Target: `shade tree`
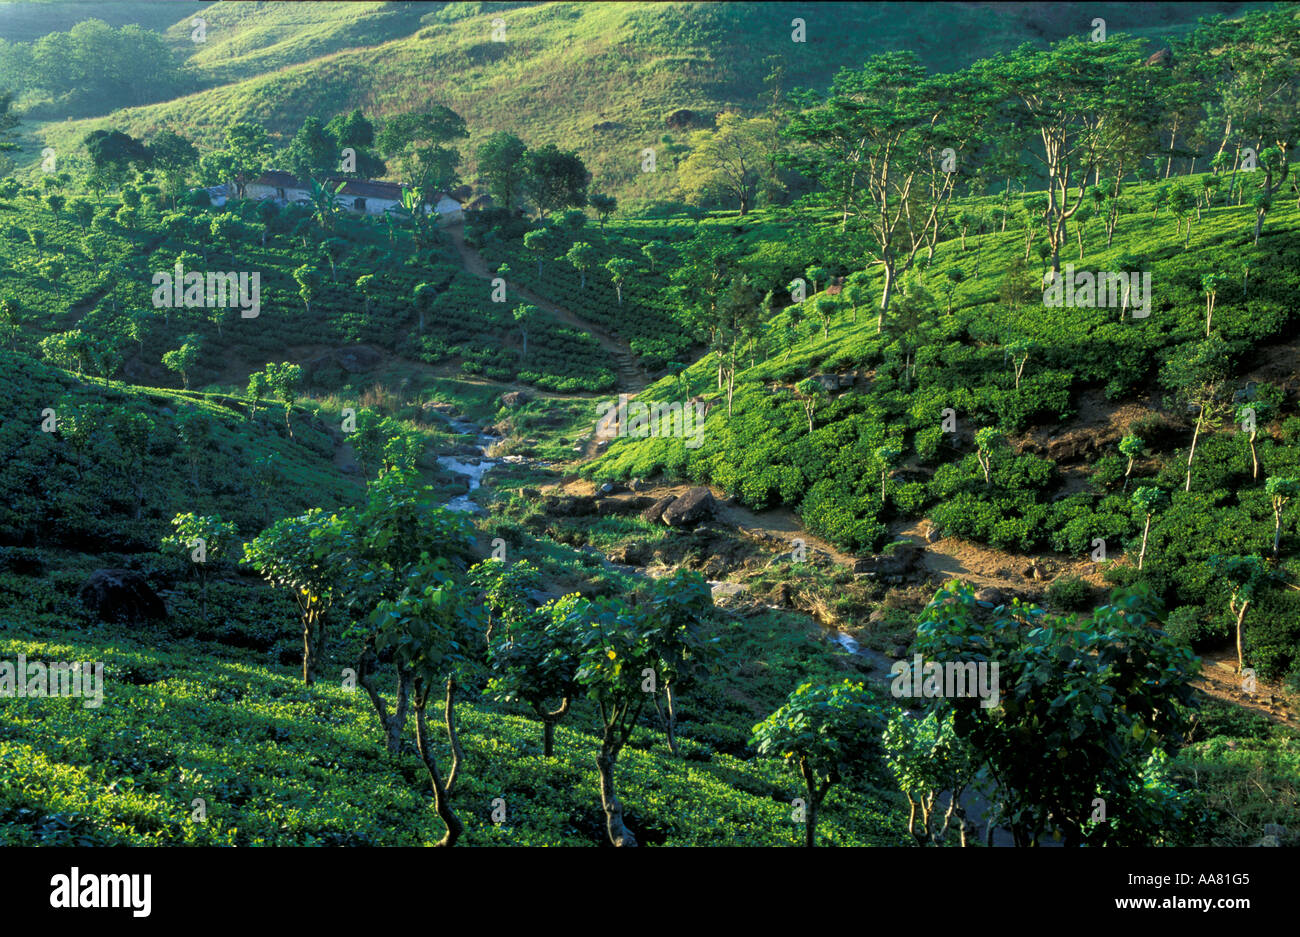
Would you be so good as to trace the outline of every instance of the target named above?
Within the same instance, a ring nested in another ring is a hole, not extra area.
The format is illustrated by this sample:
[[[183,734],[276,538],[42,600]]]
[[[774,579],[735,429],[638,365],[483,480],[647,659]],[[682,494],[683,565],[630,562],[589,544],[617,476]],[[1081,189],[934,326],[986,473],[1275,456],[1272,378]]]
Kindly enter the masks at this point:
[[[510,626],[493,629],[487,650],[492,672],[488,690],[497,700],[524,703],[543,726],[542,757],[553,758],[555,727],[567,715],[578,692],[577,672],[581,654],[579,640],[589,616],[588,602],[580,596],[572,594],[548,602],[536,610],[525,607],[522,611],[502,618]]]
[[[954,580],[939,590],[918,619],[915,650],[926,662],[965,671],[967,692],[936,697],[929,705],[941,715],[951,711],[955,733],[993,784],[989,833],[999,824],[1009,828],[1017,846],[1033,846],[1046,834],[1068,846],[1139,845],[1180,842],[1191,833],[1186,798],[1160,766],[1182,743],[1193,711],[1198,663],[1193,654],[1156,627],[1161,609],[1148,590],[1118,590],[1080,627],[1071,616],[1058,617],[1016,600],[993,609],[979,608],[972,587]],[[979,693],[970,690],[978,663],[988,666],[987,676],[978,678]]]
[[[1235,618],[1235,641],[1237,656],[1237,673],[1241,673],[1244,666],[1243,626],[1247,610],[1252,603],[1257,601],[1264,591],[1277,578],[1266,562],[1258,555],[1236,555],[1214,554],[1207,561],[1207,566],[1213,574],[1219,577],[1226,583],[1229,594],[1229,611]]]
[[[187,554],[200,584],[203,619],[207,620],[207,588],[210,571],[215,567],[227,564],[231,558],[242,551],[235,524],[225,521],[218,515],[200,515],[193,512],[177,513],[172,519],[173,534],[162,538],[161,545],[164,550]]]
[[[816,846],[819,813],[830,790],[838,784],[859,784],[872,777],[883,758],[882,736],[885,726],[882,703],[865,684],[846,679],[837,684],[808,681],[796,688],[782,705],[754,728],[751,743],[760,755],[778,757],[802,779],[806,798],[803,804],[804,842],[808,848]]]

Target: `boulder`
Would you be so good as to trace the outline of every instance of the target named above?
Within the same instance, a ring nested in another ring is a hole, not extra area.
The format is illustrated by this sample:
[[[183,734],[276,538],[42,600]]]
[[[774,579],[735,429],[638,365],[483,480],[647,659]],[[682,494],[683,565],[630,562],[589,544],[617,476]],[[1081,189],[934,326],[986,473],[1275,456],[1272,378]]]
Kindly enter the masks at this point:
[[[741,583],[725,581],[718,581],[710,584],[712,596],[715,602],[735,597],[748,591],[748,587]]]
[[[860,558],[855,561],[853,572],[859,575],[865,575],[884,580],[898,580],[911,574],[920,568],[925,548],[913,543],[907,542],[899,545],[889,553],[870,557]]]
[[[133,571],[120,569],[98,569],[91,574],[79,589],[79,598],[83,605],[101,621],[125,621],[134,622],[165,619],[168,613],[163,602],[141,574]]]
[[[670,495],[659,499],[641,513],[641,518],[650,523],[656,523],[662,520],[665,509],[676,500],[675,496]]]
[[[974,592],[974,597],[977,602],[988,603],[992,606],[999,606],[1007,603],[1007,599],[1003,591],[995,587],[984,587]]]
[[[610,562],[617,564],[635,566],[645,566],[650,560],[652,553],[650,549],[646,544],[633,542],[628,544],[613,546],[607,553],[607,557]]]
[[[692,526],[713,517],[716,510],[716,503],[709,489],[702,487],[696,487],[690,489],[663,509],[661,520],[669,526],[678,527]]]
[[[695,113],[689,109],[684,108],[680,108],[665,116],[665,124],[669,129],[680,130],[689,126],[695,121]]]
[[[596,509],[596,503],[594,497],[581,496],[571,496],[549,497],[543,502],[544,509],[554,516],[565,517],[588,515],[594,513]]]
[[[375,350],[366,346],[356,346],[349,348],[341,349],[333,353],[333,358],[342,369],[350,373],[354,373],[370,371],[383,362],[383,355]]]
[[[599,516],[603,517],[627,515],[643,511],[654,503],[653,499],[643,496],[622,499],[614,498],[600,498],[595,501],[595,513]]]
[[[502,395],[500,399],[500,405],[505,408],[512,409],[522,405],[531,399],[524,391],[510,391]]]
[[[526,589],[525,594],[526,598],[532,603],[536,605],[543,605],[550,601],[562,597],[559,593],[534,589]]]

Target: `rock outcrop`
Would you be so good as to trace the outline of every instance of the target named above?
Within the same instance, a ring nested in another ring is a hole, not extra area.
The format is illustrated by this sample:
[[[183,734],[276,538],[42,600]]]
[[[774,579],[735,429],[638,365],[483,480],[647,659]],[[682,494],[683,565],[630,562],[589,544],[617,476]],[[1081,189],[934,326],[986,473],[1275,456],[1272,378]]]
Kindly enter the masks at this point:
[[[135,622],[164,619],[168,616],[164,603],[140,573],[121,569],[100,569],[93,572],[79,589],[79,597],[83,605],[101,621],[118,621]]]

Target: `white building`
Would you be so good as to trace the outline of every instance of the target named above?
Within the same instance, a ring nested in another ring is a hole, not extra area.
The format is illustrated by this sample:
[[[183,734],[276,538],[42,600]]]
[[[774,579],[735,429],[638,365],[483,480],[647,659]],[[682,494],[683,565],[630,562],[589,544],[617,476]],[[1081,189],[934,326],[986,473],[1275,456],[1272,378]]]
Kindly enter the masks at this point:
[[[325,187],[333,190],[342,183],[342,187],[334,197],[341,209],[354,213],[378,216],[390,211],[399,209],[405,186],[390,182],[333,177],[326,180]],[[246,196],[252,200],[273,199],[277,204],[298,203],[309,203],[311,198],[311,185],[299,180],[291,173],[280,171],[269,171],[246,186]],[[427,199],[424,205],[424,213],[436,212],[441,223],[453,223],[463,220],[462,203],[445,192],[437,192],[431,204]]]

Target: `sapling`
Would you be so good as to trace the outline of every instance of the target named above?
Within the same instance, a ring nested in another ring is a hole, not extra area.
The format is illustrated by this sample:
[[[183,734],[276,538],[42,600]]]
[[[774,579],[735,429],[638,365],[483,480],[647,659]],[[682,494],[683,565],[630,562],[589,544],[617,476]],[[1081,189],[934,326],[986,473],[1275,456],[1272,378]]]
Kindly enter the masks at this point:
[[[1160,489],[1148,486],[1144,486],[1137,489],[1132,496],[1132,501],[1145,513],[1145,519],[1142,542],[1139,558],[1138,569],[1142,571],[1148,539],[1151,520],[1163,497],[1163,493]]]
[[[1230,613],[1236,616],[1236,647],[1238,660],[1237,673],[1241,674],[1244,664],[1243,641],[1243,624],[1248,607],[1258,596],[1262,590],[1274,577],[1264,560],[1257,556],[1228,556],[1217,554],[1210,557],[1207,564],[1211,571],[1226,580],[1230,587],[1229,606]]]
[[[1141,438],[1135,435],[1127,435],[1120,440],[1118,447],[1122,455],[1126,456],[1128,460],[1124,476],[1124,490],[1126,490],[1136,457],[1142,453],[1145,443]]]
[[[888,476],[892,468],[896,463],[901,454],[901,450],[895,446],[889,444],[878,447],[875,451],[876,458],[881,463],[881,501],[883,505],[886,497],[886,484]]]
[[[1212,317],[1218,290],[1224,281],[1224,277],[1214,274],[1207,274],[1202,277],[1201,283],[1206,296],[1206,336],[1210,336]]]
[[[983,471],[987,484],[991,484],[991,462],[994,449],[1003,439],[996,429],[990,427],[986,427],[977,431],[975,438],[977,449],[976,456]]]
[[[1274,514],[1275,522],[1275,528],[1273,546],[1273,559],[1277,559],[1279,551],[1283,508],[1300,493],[1300,479],[1292,477],[1273,477],[1266,481],[1265,490],[1270,499]]]
[[[813,413],[818,403],[827,398],[827,392],[821,383],[812,378],[806,378],[796,384],[795,390],[803,407],[808,421],[809,433],[814,430]]]

